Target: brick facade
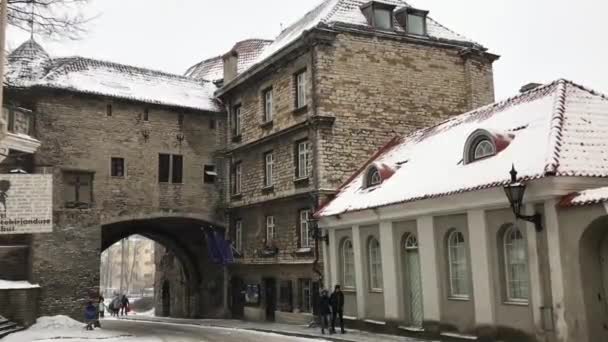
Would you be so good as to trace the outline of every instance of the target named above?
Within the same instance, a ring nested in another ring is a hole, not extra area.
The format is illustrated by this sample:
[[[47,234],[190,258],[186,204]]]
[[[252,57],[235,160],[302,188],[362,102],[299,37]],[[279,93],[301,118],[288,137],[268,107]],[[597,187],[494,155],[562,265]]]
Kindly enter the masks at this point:
[[[34,156],[34,168],[31,172],[52,174],[54,190],[54,230],[52,234],[34,234],[29,237],[31,273],[27,280],[41,285],[40,309],[41,315],[65,314],[81,319],[83,303],[97,294],[99,283],[100,251],[115,241],[104,241],[105,236],[115,240],[123,237],[120,232],[110,232],[105,223],[128,222],[114,230],[127,229],[132,219],[161,218],[165,215],[175,218],[184,217],[201,219],[199,224],[221,222],[222,217],[216,210],[221,194],[217,183],[207,185],[203,180],[203,165],[218,165],[214,153],[221,148],[224,117],[218,113],[198,112],[64,92],[41,91],[33,93],[9,91],[8,100],[17,103],[27,102],[37,112],[35,134],[43,145]],[[66,182],[66,174],[72,172],[93,174],[92,205],[78,209],[68,208],[64,199],[69,188]],[[183,178],[181,184],[159,183],[159,153],[183,155]],[[111,157],[125,158],[124,177],[111,177],[110,161]],[[199,251],[201,260],[205,259],[206,249],[200,247],[200,242],[188,237]],[[13,243],[8,238],[0,236],[0,245]],[[211,277],[216,271],[211,265],[208,273]],[[194,227],[201,239],[205,241],[198,227]],[[151,229],[155,229],[153,223],[163,228],[159,223],[150,221]],[[177,120],[181,114],[184,118],[182,126]],[[148,122],[144,118],[144,110],[148,110]],[[113,107],[108,116],[108,105]]]
[[[368,32],[317,32],[313,31],[302,40],[310,44],[272,62],[268,68],[222,93],[221,97],[230,113],[238,105],[241,111],[241,136],[231,138],[234,115],[230,115],[227,133],[227,163],[239,163],[242,171],[241,192],[235,196],[230,186],[226,185],[230,229],[233,239],[236,221],[242,222],[243,256],[232,270],[232,276],[249,284],[265,284],[265,278],[273,278],[278,282],[291,280],[293,297],[292,309],[297,311],[297,281],[302,278],[317,280],[321,277],[313,270],[314,252],[298,254],[300,236],[298,211],[304,208],[314,208],[327,196],[331,196],[347,177],[364,163],[370,155],[393,136],[431,125],[478,106],[493,102],[492,63],[495,57],[482,52],[472,53],[463,47],[423,43],[402,37],[376,35]],[[297,162],[295,144],[305,138],[311,143],[313,159],[311,175],[305,180],[298,181],[295,176]],[[296,83],[294,74],[306,71],[308,100],[304,109],[295,109]],[[263,90],[273,88],[274,118],[272,124],[263,124]],[[264,183],[264,153],[274,152],[274,186],[268,190]],[[273,215],[277,237],[270,248],[266,247],[266,218]],[[260,307],[248,307],[246,313],[263,316],[267,298],[263,298]],[[278,249],[278,254],[267,255],[263,251]],[[281,300],[281,291],[277,284],[277,301]],[[230,181],[236,181],[233,173]]]

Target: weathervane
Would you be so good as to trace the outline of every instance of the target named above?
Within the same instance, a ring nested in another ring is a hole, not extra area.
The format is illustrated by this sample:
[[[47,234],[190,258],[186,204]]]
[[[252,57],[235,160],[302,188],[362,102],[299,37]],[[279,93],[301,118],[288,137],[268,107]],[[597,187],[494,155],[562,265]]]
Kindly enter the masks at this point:
[[[31,38],[33,41],[34,37],[34,21],[35,15],[34,4],[34,0],[30,0],[30,5],[31,3],[30,10],[30,19],[29,21]]]

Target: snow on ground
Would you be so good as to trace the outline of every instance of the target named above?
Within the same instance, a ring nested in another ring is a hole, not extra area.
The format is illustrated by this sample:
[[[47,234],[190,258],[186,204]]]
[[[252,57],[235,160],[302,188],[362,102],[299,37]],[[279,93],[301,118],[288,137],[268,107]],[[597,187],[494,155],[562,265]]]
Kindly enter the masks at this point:
[[[109,332],[99,329],[92,331],[85,330],[85,324],[72,319],[66,316],[54,316],[52,317],[42,317],[38,319],[36,323],[27,330],[10,335],[1,340],[3,342],[47,342],[61,340],[68,340],[72,342],[88,342],[92,340],[103,340],[109,342],[151,342],[162,341],[159,339],[152,340],[149,338],[136,338],[131,336],[113,332]]]
[[[35,284],[32,284],[26,281],[15,281],[1,280],[0,278],[0,289],[24,289],[39,288],[39,285]]]
[[[147,311],[141,312],[134,312],[134,314],[138,316],[155,317],[155,310],[154,308]]]

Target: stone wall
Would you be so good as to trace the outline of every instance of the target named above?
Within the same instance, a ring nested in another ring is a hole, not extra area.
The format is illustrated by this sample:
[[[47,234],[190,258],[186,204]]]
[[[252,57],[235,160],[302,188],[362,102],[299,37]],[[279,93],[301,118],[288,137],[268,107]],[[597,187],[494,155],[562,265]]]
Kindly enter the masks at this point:
[[[100,256],[102,242],[101,225],[132,217],[161,216],[163,212],[193,214],[208,218],[208,222],[221,222],[223,217],[217,213],[217,203],[221,195],[217,184],[204,184],[203,179],[203,165],[217,163],[214,153],[222,147],[223,116],[216,113],[195,112],[62,92],[21,94],[10,92],[9,100],[17,103],[22,96],[36,100],[36,136],[43,144],[35,156],[35,173],[53,174],[54,198],[54,233],[31,235],[31,281],[41,285],[41,315],[66,314],[78,319],[82,317],[82,308],[87,299],[94,297],[98,291]],[[93,173],[93,206],[85,209],[67,209],[63,198],[67,187],[64,183],[64,173],[73,171]],[[183,184],[158,183],[158,153],[179,154],[183,156]],[[125,177],[111,177],[110,172],[110,157],[125,158]],[[184,115],[183,126],[177,124],[180,113]],[[147,107],[150,121],[145,121],[143,115]],[[112,106],[111,117],[107,113],[108,105]]]
[[[3,316],[12,321],[23,326],[27,327],[35,323],[38,316],[38,310],[39,288],[34,288],[30,289],[6,289],[0,290],[0,316]]]
[[[493,102],[492,71],[491,62],[480,57],[475,62],[466,62],[459,48],[425,45],[404,40],[378,37],[365,34],[360,35],[340,33],[332,44],[317,46],[315,54],[315,87],[317,94],[317,115],[332,116],[336,118],[333,128],[319,131],[317,156],[320,167],[320,189],[336,189],[377,150],[394,136],[406,134],[421,128],[431,126],[453,115],[460,114],[481,105]]]

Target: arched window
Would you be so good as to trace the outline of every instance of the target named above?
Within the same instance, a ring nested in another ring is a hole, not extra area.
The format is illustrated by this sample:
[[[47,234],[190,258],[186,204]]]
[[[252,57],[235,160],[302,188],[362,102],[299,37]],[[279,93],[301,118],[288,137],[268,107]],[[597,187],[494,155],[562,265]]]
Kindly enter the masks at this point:
[[[466,244],[464,236],[461,232],[453,231],[449,234],[447,243],[448,255],[449,278],[450,292],[450,297],[468,298],[469,294],[468,271],[466,249]]]
[[[496,153],[495,150],[494,144],[488,139],[481,139],[474,147],[474,156],[473,161],[477,160],[492,156]]]
[[[418,242],[416,236],[413,234],[409,234],[406,240],[405,241],[405,249],[407,250],[418,249]]]
[[[383,283],[382,266],[380,244],[377,239],[372,237],[369,241],[368,244],[369,271],[370,285],[371,290],[377,291],[381,291],[383,288]]]
[[[527,302],[529,298],[529,293],[528,288],[529,284],[528,269],[528,264],[526,248],[526,241],[521,231],[516,226],[512,226],[505,231],[503,241],[505,268],[506,292],[508,301],[512,301]]]
[[[381,176],[379,170],[375,167],[371,167],[368,172],[367,174],[366,181],[366,187],[372,187],[381,184],[382,181]]]
[[[497,148],[495,136],[488,131],[483,129],[478,129],[470,135],[465,143],[463,160],[465,165],[479,160],[493,156],[497,154]]]
[[[353,245],[350,239],[346,239],[342,244],[341,254],[342,278],[342,283],[343,287],[348,288],[355,288],[355,277],[354,260]]]

